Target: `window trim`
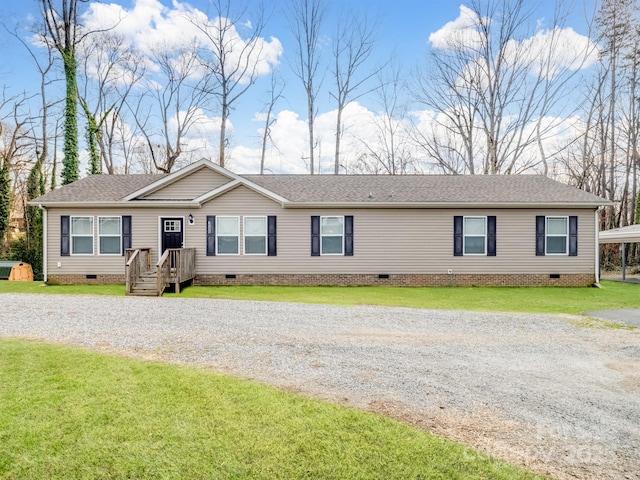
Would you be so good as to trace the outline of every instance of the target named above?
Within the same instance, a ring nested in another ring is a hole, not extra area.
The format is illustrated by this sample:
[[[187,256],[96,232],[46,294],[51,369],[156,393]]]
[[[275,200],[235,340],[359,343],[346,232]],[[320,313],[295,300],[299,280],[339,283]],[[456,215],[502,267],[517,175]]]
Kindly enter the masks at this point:
[[[79,215],[75,216],[70,216],[69,232],[69,236],[70,244],[69,246],[70,256],[93,256],[95,253],[95,234],[94,217],[85,215]],[[73,233],[73,220],[77,218],[87,218],[91,220],[91,253],[74,253],[74,237],[87,238],[90,236],[85,234],[81,235]]]
[[[256,256],[267,256],[268,252],[268,217],[264,215],[248,215],[243,217],[242,225],[243,227],[242,235],[243,239],[243,255]],[[264,253],[246,253],[246,237],[254,238],[258,238],[260,237],[264,238]],[[264,219],[264,235],[247,234],[246,221],[248,219]]]
[[[545,249],[545,255],[569,256],[569,235],[570,233],[569,216],[560,216],[545,216],[545,241],[544,245]],[[549,237],[557,238],[560,237],[565,237],[565,244],[564,253],[549,253],[548,250],[548,241],[547,241]],[[558,234],[550,234],[549,231],[548,220],[551,219],[564,219],[566,227],[566,233],[562,235]]]
[[[488,238],[488,216],[463,216],[463,256],[487,256]],[[483,219],[484,223],[484,235],[474,234],[466,234],[466,219]],[[467,241],[467,237],[471,237],[475,238],[484,237],[483,248],[483,253],[467,253],[466,250]]]
[[[319,223],[319,231],[320,247],[320,256],[344,256],[345,248],[345,216],[335,215],[328,215],[324,216],[320,216]],[[335,234],[323,234],[322,230],[323,222],[323,218],[340,218],[342,222],[342,233],[338,236],[340,236],[340,253],[325,253],[323,246],[323,237],[339,237]]]
[[[97,223],[98,249],[97,256],[122,256],[123,230],[122,220],[122,216],[116,215],[106,215],[102,216],[97,216]],[[109,234],[100,234],[100,218],[119,218],[119,235]],[[119,238],[119,253],[101,253],[101,245],[100,240],[102,237]]]
[[[240,223],[240,216],[222,216],[216,215],[215,218],[216,226],[215,224],[216,236],[216,255],[229,256],[239,256],[241,253],[240,236],[241,238]],[[231,218],[236,219],[237,223],[237,235],[235,235],[238,243],[237,244],[238,246],[237,253],[221,253],[219,250],[220,240],[219,242],[220,237],[232,237],[232,235],[220,235],[219,220],[222,219],[229,219]]]

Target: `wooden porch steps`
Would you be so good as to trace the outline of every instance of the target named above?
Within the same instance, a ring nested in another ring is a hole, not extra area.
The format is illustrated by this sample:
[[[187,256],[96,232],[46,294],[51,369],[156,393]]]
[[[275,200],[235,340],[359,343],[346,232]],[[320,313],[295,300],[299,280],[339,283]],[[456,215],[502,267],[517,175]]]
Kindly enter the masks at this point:
[[[157,273],[152,271],[140,274],[142,275],[137,279],[136,284],[132,289],[130,295],[139,296],[158,296]]]

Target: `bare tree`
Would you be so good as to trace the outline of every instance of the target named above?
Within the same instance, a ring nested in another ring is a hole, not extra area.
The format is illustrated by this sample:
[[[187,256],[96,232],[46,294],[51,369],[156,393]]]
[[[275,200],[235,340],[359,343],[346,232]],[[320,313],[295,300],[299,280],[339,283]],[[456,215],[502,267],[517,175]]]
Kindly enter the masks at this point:
[[[127,43],[123,37],[112,32],[104,32],[91,37],[79,47],[78,55],[80,60],[83,84],[80,89],[80,101],[90,128],[94,131],[89,143],[94,142],[94,148],[90,149],[98,157],[94,160],[103,165],[107,173],[129,173],[130,156],[131,131],[124,128],[123,117],[126,112],[126,103],[135,85],[140,82],[146,70],[140,57]]]
[[[196,43],[173,51],[167,48],[158,48],[154,51],[153,58],[160,70],[164,85],[159,84],[156,80],[149,80],[146,85],[148,91],[139,97],[135,105],[128,101],[136,124],[148,147],[146,153],[150,158],[155,169],[169,174],[182,154],[189,153],[185,146],[185,140],[189,132],[202,118],[202,110],[208,103],[209,98],[206,77],[202,74],[198,50]],[[146,104],[148,97],[154,101]]]
[[[321,31],[326,15],[326,8],[321,0],[290,0],[289,23],[295,40],[296,50],[296,60],[293,64],[293,72],[302,82],[307,98],[307,120],[309,136],[309,165],[311,174],[315,173],[314,151],[316,146],[314,136],[314,124],[317,113],[316,100],[323,78],[320,69],[321,50],[320,39]]]
[[[199,53],[200,60],[206,71],[214,79],[207,82],[207,93],[215,95],[219,101],[221,112],[220,135],[218,161],[221,167],[225,166],[226,147],[228,142],[227,133],[227,124],[230,113],[237,102],[255,82],[261,71],[261,64],[267,60],[262,57],[265,42],[261,37],[265,23],[262,9],[250,22],[249,35],[243,39],[238,30],[247,11],[245,7],[237,13],[232,12],[232,0],[211,0],[216,16],[213,21],[202,18],[190,18],[191,22],[202,32],[207,40],[200,46]]]
[[[385,72],[378,74],[377,101],[380,107],[379,111],[372,116],[372,123],[374,127],[371,138],[362,138],[361,140],[364,150],[352,170],[360,173],[397,175],[417,172],[417,167],[413,152],[413,147],[407,134],[408,123],[408,112],[401,95],[405,88],[402,71],[397,65],[391,62]]]
[[[63,149],[64,153],[62,177],[64,184],[70,183],[78,179],[79,173],[79,161],[77,115],[77,107],[76,48],[85,35],[79,32],[78,11],[78,3],[85,3],[89,0],[62,0],[61,8],[56,8],[53,0],[38,0],[41,7],[46,29],[47,36],[61,56],[63,63],[65,75],[66,89],[64,133],[65,137]]]
[[[418,132],[419,143],[440,168],[458,173],[518,173],[535,167],[546,173],[548,156],[543,147],[544,143],[561,125],[562,100],[568,89],[575,86],[575,76],[595,52],[595,46],[589,42],[568,62],[559,53],[565,33],[561,27],[564,17],[562,11],[557,10],[551,28],[537,36],[532,35],[532,4],[524,0],[473,0],[468,7],[460,7],[473,22],[465,30],[433,45],[429,56],[430,68],[418,71],[415,90],[417,102],[438,113],[432,119],[442,134],[451,138],[434,142],[427,132]]]
[[[9,225],[10,215],[23,205],[22,197],[26,189],[26,179],[33,163],[33,144],[29,134],[29,118],[21,112],[25,105],[27,99],[24,95],[12,96],[6,96],[6,89],[3,88],[0,98],[0,251],[4,250],[6,243],[5,235]]]
[[[40,102],[40,111],[36,114],[31,114],[30,125],[31,135],[35,144],[35,148],[37,157],[37,164],[36,171],[38,171],[44,176],[43,170],[46,166],[49,154],[49,143],[52,137],[57,136],[57,128],[52,135],[49,131],[49,122],[50,110],[56,106],[62,100],[50,102],[48,99],[48,88],[57,80],[49,78],[55,64],[53,52],[49,49],[46,50],[46,55],[43,60],[40,55],[37,55],[32,46],[29,44],[15,32],[8,32],[23,46],[31,58],[38,71],[40,78],[40,86],[39,90]],[[44,194],[44,186],[41,193]],[[41,33],[39,35],[43,36],[45,34]]]
[[[271,75],[271,81],[270,88],[268,92],[268,101],[266,105],[265,122],[261,142],[261,151],[260,174],[264,174],[267,143],[270,138],[271,127],[275,121],[272,115],[276,104],[282,96],[285,86],[285,84],[281,77],[277,76],[277,71],[273,71]]]
[[[363,73],[362,70],[370,56],[375,45],[375,33],[377,25],[370,23],[366,17],[362,20],[354,15],[340,15],[333,47],[333,75],[335,82],[335,92],[330,93],[337,102],[336,134],[334,162],[334,174],[338,174],[340,166],[340,146],[344,127],[342,121],[342,117],[345,107],[351,102],[370,92],[371,89],[356,94],[357,90],[361,88],[367,81],[374,77],[382,70],[383,65]]]
[[[607,177],[605,192],[608,199],[621,201],[617,217],[612,206],[607,211],[604,225],[613,226],[624,225],[630,221],[631,213],[628,208],[628,198],[629,178],[631,171],[631,159],[636,157],[636,152],[631,152],[629,143],[635,134],[635,105],[637,101],[635,97],[635,73],[638,60],[635,50],[635,35],[637,31],[637,6],[634,0],[603,0],[596,21],[599,28],[601,43],[603,47],[601,60],[607,74],[608,83],[606,93],[607,124],[606,143],[602,145],[606,150],[606,157],[602,156],[603,166]],[[624,178],[620,179],[617,169],[620,164],[624,165]],[[618,180],[625,186],[617,197]],[[624,94],[630,99],[625,101]],[[604,167],[605,161],[608,167]]]

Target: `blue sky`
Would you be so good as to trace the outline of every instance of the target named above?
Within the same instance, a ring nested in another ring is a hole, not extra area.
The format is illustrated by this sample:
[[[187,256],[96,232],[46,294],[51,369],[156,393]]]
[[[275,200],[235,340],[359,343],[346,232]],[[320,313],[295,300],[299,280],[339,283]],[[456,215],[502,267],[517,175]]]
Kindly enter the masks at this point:
[[[397,63],[402,66],[407,77],[412,68],[424,61],[431,34],[440,30],[460,17],[463,1],[393,0],[343,0],[328,2],[329,14],[326,20],[325,30],[328,42],[339,15],[366,15],[379,23],[375,56],[371,63],[386,61],[392,54]],[[276,107],[276,113],[282,114],[283,137],[294,135],[304,136],[305,104],[304,92],[300,83],[292,74],[288,62],[292,57],[294,47],[283,11],[288,2],[284,0],[270,2],[272,17],[264,33],[264,38],[276,37],[283,46],[279,71],[286,81],[285,98]],[[255,150],[259,141],[261,124],[254,119],[262,107],[268,82],[262,77],[242,99],[231,115],[233,130],[232,144],[236,151],[235,165],[239,171],[255,171]],[[36,91],[39,79],[32,60],[21,45],[4,30],[0,30],[0,86],[6,85],[11,93],[16,94],[23,90]],[[23,28],[39,17],[36,0],[1,0],[0,16],[8,30],[17,29],[24,34]],[[579,33],[585,33],[584,16],[592,14],[593,1],[574,0],[570,9],[571,15],[566,24]],[[297,146],[288,145],[283,141],[276,156],[281,159],[272,166],[273,171],[303,171],[293,164],[302,153],[295,150]],[[536,8],[532,22],[545,29],[554,2],[546,1],[529,3]],[[130,13],[137,2],[152,3],[158,1],[170,10],[176,7],[176,3],[166,0],[104,0],[106,6],[118,5]],[[335,108],[326,90],[319,95],[319,117]],[[322,132],[322,121],[326,126],[324,149],[330,153],[331,122],[328,115],[324,120],[320,119],[319,131]],[[204,12],[211,10],[208,0],[192,0],[181,2]],[[375,106],[367,99],[361,100],[363,108],[373,110]]]

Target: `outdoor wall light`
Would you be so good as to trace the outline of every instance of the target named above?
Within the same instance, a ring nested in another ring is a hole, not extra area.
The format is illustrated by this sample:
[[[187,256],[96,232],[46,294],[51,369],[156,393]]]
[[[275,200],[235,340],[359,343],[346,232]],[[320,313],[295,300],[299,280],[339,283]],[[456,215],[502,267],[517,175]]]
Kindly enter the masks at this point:
[[[189,214],[188,217],[188,221],[189,225],[191,225],[195,224],[195,222],[194,218],[192,214]]]

